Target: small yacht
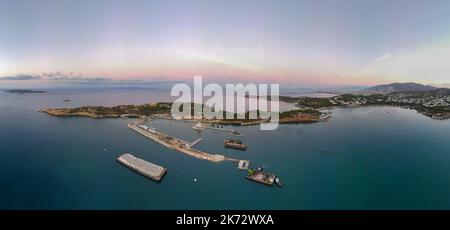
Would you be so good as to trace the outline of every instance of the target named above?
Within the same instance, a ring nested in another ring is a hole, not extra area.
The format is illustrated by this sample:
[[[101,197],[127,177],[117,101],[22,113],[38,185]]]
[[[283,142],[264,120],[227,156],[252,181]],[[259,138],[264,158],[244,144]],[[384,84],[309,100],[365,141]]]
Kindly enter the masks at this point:
[[[202,123],[198,122],[197,124],[192,127],[192,129],[200,131],[204,130],[205,128]]]
[[[281,181],[277,176],[274,181],[277,186],[282,187],[283,187],[283,183]]]

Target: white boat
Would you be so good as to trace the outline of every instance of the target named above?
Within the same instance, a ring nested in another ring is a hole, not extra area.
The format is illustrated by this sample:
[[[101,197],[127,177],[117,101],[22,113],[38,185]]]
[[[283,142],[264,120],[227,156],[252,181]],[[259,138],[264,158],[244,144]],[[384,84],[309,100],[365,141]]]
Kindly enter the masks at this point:
[[[278,177],[276,177],[274,182],[275,182],[276,185],[280,187],[283,187],[283,183],[281,181]]]
[[[194,126],[193,125],[192,129],[201,131],[205,129],[205,127],[199,122]]]

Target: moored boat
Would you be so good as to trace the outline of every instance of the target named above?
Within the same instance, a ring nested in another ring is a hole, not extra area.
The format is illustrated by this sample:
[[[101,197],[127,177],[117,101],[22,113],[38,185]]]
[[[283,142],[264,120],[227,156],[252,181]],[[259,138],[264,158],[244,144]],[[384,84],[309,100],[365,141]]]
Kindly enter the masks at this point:
[[[273,174],[261,172],[259,172],[255,170],[249,169],[248,172],[248,176],[247,174],[246,179],[248,179],[265,185],[272,186],[273,186],[276,176]]]
[[[200,131],[204,130],[205,128],[202,123],[198,122],[197,124],[192,127],[192,129]]]
[[[276,176],[274,181],[277,186],[282,187],[283,187],[283,182],[282,184],[281,180],[277,177]]]
[[[246,150],[247,149],[247,145],[243,144],[241,140],[229,139],[225,139],[224,144],[226,148],[230,148],[242,150]]]

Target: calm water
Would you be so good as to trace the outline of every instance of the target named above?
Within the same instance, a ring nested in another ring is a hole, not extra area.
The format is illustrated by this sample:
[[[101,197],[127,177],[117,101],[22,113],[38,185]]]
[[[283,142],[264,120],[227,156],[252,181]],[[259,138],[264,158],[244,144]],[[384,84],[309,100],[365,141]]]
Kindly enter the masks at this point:
[[[84,118],[66,118],[52,117],[35,111],[44,107],[67,107],[91,104],[100,105],[109,105],[169,100],[168,94],[159,91],[137,90],[108,90],[62,91],[54,90],[46,94],[24,95],[0,93],[0,209],[7,209],[450,209],[450,121],[435,121],[410,110],[388,107],[369,107],[354,109],[334,109],[332,119],[324,123],[289,125],[282,125],[275,131],[260,131],[258,126],[237,128],[245,135],[241,138],[250,148],[244,152],[223,148],[223,139],[229,136],[222,132],[209,130],[198,133],[190,128],[191,124],[181,122],[157,120],[150,125],[192,142],[199,137],[203,138],[196,148],[239,158],[251,160],[253,166],[264,166],[267,171],[278,173],[286,186],[282,188],[262,186],[244,179],[245,173],[237,170],[234,163],[213,163],[192,158],[161,146],[133,132],[126,127],[127,121],[122,119],[95,120]],[[161,183],[156,183],[129,170],[116,162],[116,157],[126,151],[144,159],[168,167],[169,172]],[[61,102],[70,98],[72,102]]]

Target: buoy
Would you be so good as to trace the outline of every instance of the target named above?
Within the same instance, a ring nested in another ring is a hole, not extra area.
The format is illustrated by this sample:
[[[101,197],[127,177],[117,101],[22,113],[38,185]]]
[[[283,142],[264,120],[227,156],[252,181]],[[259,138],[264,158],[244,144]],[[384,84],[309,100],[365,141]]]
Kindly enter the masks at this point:
[[[194,182],[197,182],[197,180],[198,179],[194,178]]]

